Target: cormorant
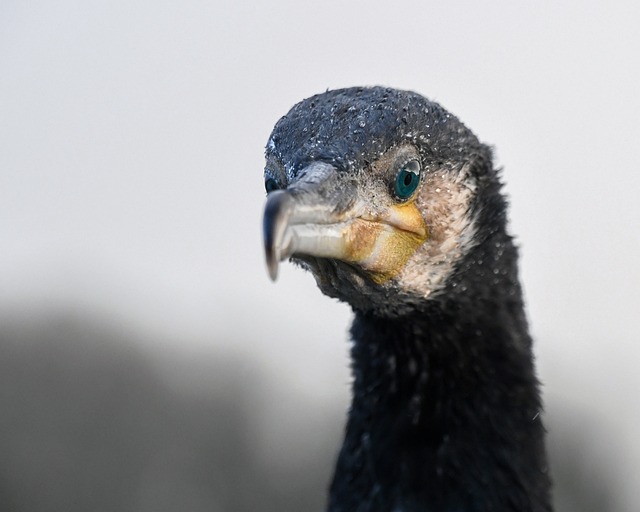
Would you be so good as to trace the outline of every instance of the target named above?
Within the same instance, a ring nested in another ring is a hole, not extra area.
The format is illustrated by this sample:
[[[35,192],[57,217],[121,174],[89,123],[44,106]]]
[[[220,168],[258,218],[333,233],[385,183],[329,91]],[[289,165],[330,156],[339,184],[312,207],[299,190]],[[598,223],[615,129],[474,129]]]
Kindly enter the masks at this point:
[[[279,261],[289,258],[311,272],[323,293],[350,303],[356,317],[351,328],[352,344],[353,399],[329,495],[329,512],[543,512],[552,511],[541,415],[541,400],[517,270],[517,250],[506,228],[506,207],[499,171],[493,168],[491,150],[445,108],[415,93],[380,87],[332,90],[301,101],[277,122],[266,146],[264,236],[267,264],[271,278],[276,278]]]

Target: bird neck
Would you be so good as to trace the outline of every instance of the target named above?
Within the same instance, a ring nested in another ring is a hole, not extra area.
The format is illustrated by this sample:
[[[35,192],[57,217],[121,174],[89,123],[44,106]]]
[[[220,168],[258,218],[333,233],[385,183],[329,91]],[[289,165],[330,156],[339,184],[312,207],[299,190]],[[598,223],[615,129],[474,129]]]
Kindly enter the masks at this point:
[[[405,512],[432,510],[440,512],[503,511],[551,511],[540,399],[526,323],[517,289],[515,304],[463,300],[453,299],[444,304],[433,300],[422,312],[392,319],[357,312],[352,329],[353,397],[343,446],[338,461],[330,495],[329,511],[392,511]]]

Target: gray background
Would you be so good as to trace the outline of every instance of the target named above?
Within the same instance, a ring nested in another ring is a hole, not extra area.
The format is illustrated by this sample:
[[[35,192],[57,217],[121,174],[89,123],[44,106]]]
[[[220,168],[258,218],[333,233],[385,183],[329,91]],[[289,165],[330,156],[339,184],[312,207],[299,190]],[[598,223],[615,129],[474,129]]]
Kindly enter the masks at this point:
[[[0,500],[15,510],[289,510],[320,509],[348,398],[348,307],[322,296],[309,276],[285,263],[276,286],[269,282],[263,261],[260,227],[263,204],[263,148],[274,122],[298,100],[328,88],[379,84],[415,90],[443,104],[493,147],[511,199],[511,227],[521,244],[521,269],[547,405],[558,494],[566,509],[637,511],[640,464],[640,347],[638,343],[640,222],[638,155],[640,104],[640,5],[636,2],[451,2],[279,1],[258,3],[224,1],[28,2],[0,0],[0,356],[3,365],[0,434]]]

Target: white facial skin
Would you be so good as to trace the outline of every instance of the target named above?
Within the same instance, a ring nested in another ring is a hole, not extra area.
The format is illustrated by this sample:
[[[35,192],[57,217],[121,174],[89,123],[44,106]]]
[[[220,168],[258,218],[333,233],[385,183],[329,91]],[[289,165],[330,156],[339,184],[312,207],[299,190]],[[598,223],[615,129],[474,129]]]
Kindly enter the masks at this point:
[[[426,298],[441,289],[454,268],[456,262],[476,244],[475,216],[470,212],[470,206],[475,190],[475,185],[468,175],[468,169],[464,167],[456,171],[446,170],[437,170],[426,173],[421,191],[416,201],[417,206],[424,216],[429,232],[428,240],[419,248],[397,276],[397,281],[404,287]]]

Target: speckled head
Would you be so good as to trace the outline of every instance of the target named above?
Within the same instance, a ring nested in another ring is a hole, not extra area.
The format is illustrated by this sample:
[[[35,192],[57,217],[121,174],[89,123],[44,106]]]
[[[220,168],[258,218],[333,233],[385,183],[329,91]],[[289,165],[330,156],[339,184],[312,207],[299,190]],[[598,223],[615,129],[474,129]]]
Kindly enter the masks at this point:
[[[463,258],[479,240],[476,228],[483,190],[498,179],[491,166],[490,152],[460,121],[437,104],[413,92],[375,87],[336,90],[317,95],[298,103],[275,126],[266,148],[265,184],[268,194],[264,223],[265,247],[270,274],[275,278],[278,262],[289,257],[311,270],[323,292],[346,301],[359,311],[373,310],[386,315],[401,314],[434,297],[445,286]]]
[[[461,153],[483,150],[475,136],[454,117],[437,104],[413,92],[379,87],[359,87],[331,91],[308,98],[295,105],[275,126],[267,145],[267,158],[274,157],[281,161],[294,178],[297,172],[312,161],[325,161],[342,170],[357,170],[365,167],[379,158],[391,148],[405,142],[413,143],[425,156],[437,154],[439,158],[454,159]]]

